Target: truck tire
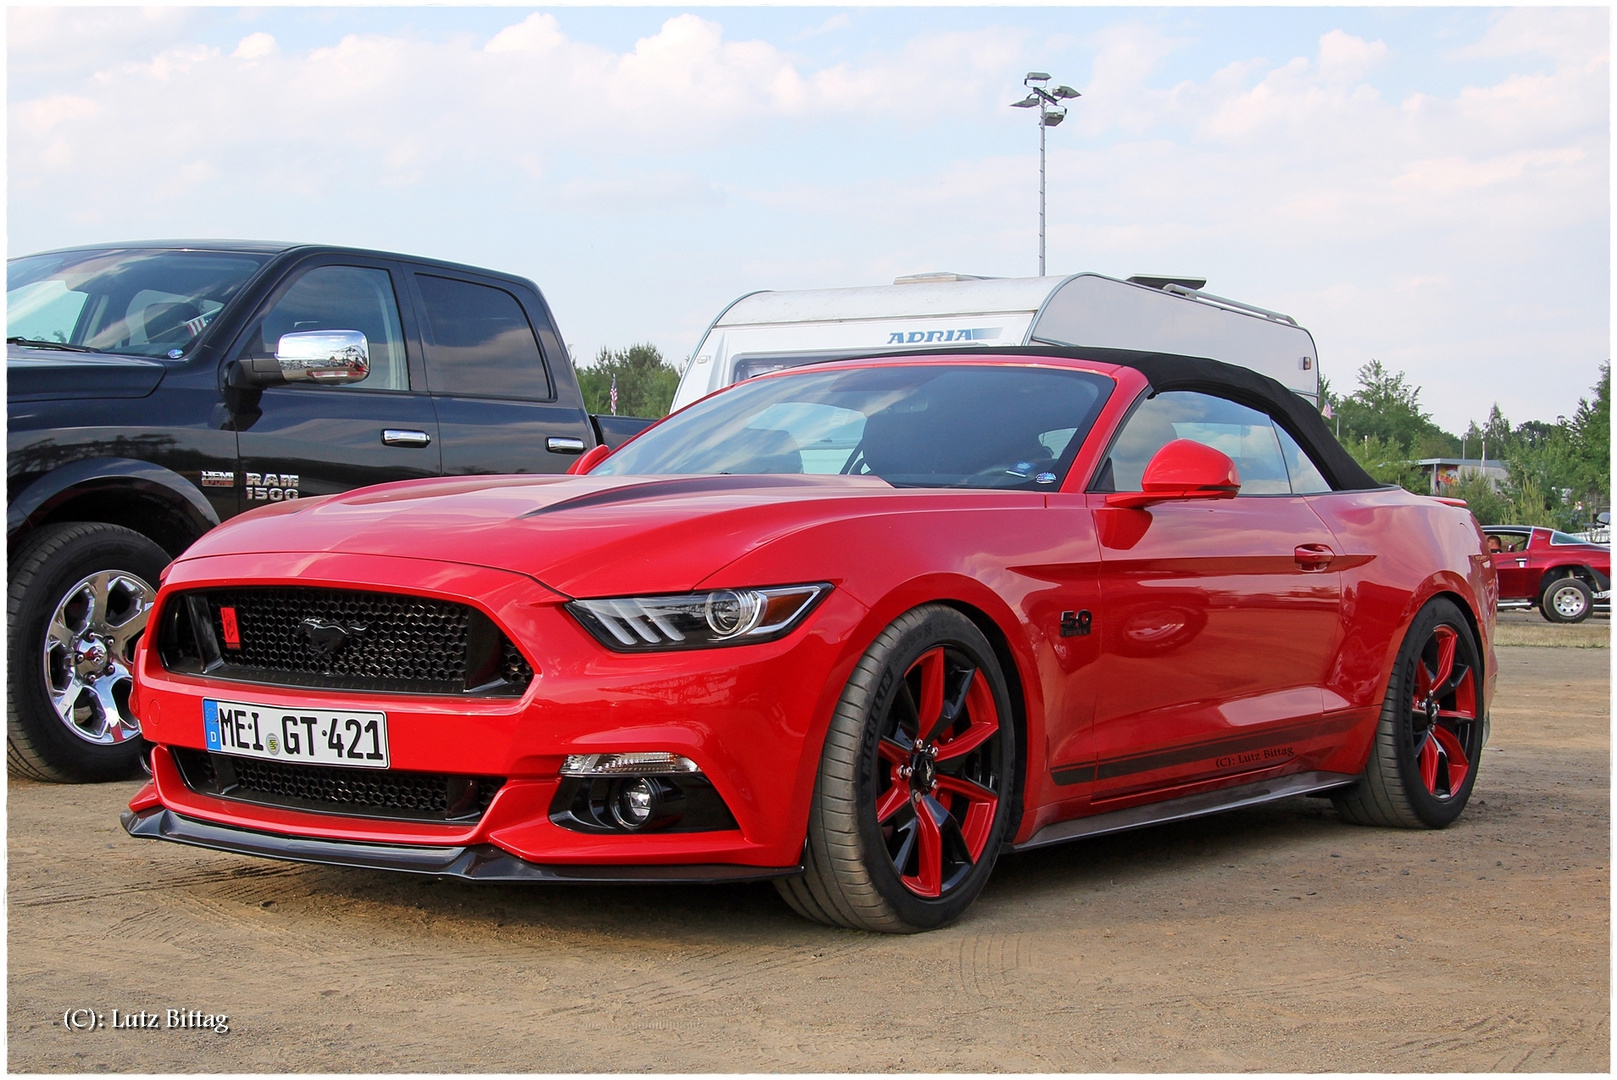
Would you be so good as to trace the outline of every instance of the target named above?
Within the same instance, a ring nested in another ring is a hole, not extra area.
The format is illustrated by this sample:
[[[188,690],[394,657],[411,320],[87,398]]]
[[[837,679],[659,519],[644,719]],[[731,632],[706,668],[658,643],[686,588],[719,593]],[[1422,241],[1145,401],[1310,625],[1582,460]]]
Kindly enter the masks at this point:
[[[13,554],[8,581],[8,768],[12,775],[43,781],[78,783],[124,779],[135,773],[146,745],[128,708],[135,647],[144,629],[159,577],[170,558],[162,548],[133,530],[99,522],[42,527]]]
[[[1540,597],[1540,611],[1544,618],[1553,623],[1577,623],[1585,620],[1593,609],[1593,592],[1586,583],[1576,577],[1569,576],[1553,580],[1546,585]]]

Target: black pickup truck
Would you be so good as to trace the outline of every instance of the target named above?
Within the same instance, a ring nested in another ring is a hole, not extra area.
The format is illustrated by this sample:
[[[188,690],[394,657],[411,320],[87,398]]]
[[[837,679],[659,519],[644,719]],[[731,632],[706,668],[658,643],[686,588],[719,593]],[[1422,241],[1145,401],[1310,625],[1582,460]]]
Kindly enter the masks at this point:
[[[539,289],[522,277],[408,256],[323,246],[238,242],[164,242],[59,250],[10,260],[8,267],[8,764],[14,774],[55,781],[94,781],[130,775],[144,747],[129,707],[132,655],[163,567],[211,526],[268,502],[322,495],[385,481],[445,475],[562,471],[600,442],[615,446],[651,421],[587,415],[569,355]]]

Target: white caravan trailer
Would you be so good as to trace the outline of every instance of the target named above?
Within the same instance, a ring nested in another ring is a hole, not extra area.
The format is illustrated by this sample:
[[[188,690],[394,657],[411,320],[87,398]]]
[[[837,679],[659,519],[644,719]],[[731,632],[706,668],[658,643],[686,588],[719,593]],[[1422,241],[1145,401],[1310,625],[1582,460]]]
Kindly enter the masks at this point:
[[[782,368],[882,351],[1038,344],[1125,349],[1209,357],[1257,370],[1319,404],[1318,356],[1311,335],[1290,317],[1199,291],[1206,282],[1196,279],[1137,277],[1124,281],[1089,272],[1066,277],[978,278],[948,273],[899,278],[892,286],[749,293],[722,310],[687,361],[673,404],[675,410],[734,382]]]

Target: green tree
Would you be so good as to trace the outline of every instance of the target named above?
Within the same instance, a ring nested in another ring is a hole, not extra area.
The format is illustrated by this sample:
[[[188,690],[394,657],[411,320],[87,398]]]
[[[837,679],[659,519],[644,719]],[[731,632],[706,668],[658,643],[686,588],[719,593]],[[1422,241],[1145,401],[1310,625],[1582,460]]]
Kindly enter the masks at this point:
[[[1488,478],[1478,475],[1471,475],[1456,482],[1443,493],[1447,496],[1464,500],[1481,525],[1516,524],[1512,504],[1495,490],[1493,484]]]
[[[1609,403],[1611,366],[1609,360],[1600,367],[1600,377],[1594,388],[1594,402],[1580,398],[1577,409],[1566,426],[1572,461],[1569,480],[1575,491],[1574,499],[1584,503],[1586,521],[1595,513],[1611,507],[1611,482],[1610,471],[1611,455]]]
[[[1365,437],[1395,444],[1407,457],[1442,456],[1451,453],[1450,444],[1458,442],[1438,427],[1419,403],[1420,388],[1410,385],[1404,372],[1393,372],[1373,358],[1358,370],[1358,388],[1351,394],[1332,402],[1332,407],[1340,416],[1341,437],[1344,444],[1362,443]]]
[[[587,411],[597,414],[610,414],[610,391],[615,377],[618,394],[616,414],[620,415],[658,418],[668,414],[679,380],[679,374],[664,362],[659,351],[654,344],[645,343],[614,351],[602,346],[592,366],[578,368],[578,376]]]
[[[1459,450],[1459,440],[1437,426],[1420,403],[1420,388],[1410,384],[1404,372],[1393,372],[1373,358],[1358,370],[1358,389],[1346,396],[1330,395],[1328,399],[1337,418],[1330,425],[1339,432],[1342,443],[1351,450],[1356,443],[1362,449],[1367,435],[1373,446],[1379,442],[1394,445],[1409,461],[1430,457],[1454,456]],[[1425,484],[1418,482],[1414,490],[1425,490]]]
[[[1396,484],[1410,491],[1422,494],[1428,493],[1429,483],[1423,472],[1412,464],[1405,449],[1392,439],[1368,435],[1349,439],[1344,431],[1343,446],[1372,478],[1383,484]]]

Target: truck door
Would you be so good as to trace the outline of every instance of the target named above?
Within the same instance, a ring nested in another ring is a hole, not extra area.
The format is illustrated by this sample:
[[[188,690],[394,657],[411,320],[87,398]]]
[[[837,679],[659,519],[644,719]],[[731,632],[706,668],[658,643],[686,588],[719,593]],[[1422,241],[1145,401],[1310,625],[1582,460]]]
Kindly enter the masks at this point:
[[[595,442],[570,363],[533,296],[525,306],[510,282],[479,281],[442,271],[417,268],[412,276],[417,304],[422,316],[426,370],[442,440],[443,469],[446,475],[490,473],[561,473]]]
[[[296,331],[331,329],[358,330],[367,336],[371,373],[360,382],[338,385],[298,383],[232,392],[244,511],[266,502],[335,493],[375,483],[440,475],[437,422],[419,362],[407,343],[407,305],[401,314],[397,286],[401,271],[385,261],[335,255],[298,269],[269,299],[237,345],[237,358],[272,356],[281,336]]]

